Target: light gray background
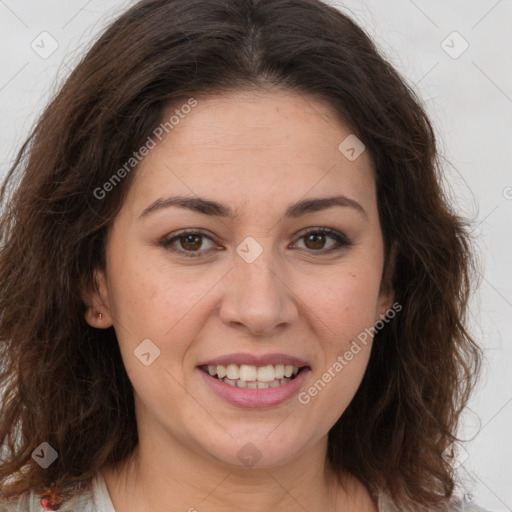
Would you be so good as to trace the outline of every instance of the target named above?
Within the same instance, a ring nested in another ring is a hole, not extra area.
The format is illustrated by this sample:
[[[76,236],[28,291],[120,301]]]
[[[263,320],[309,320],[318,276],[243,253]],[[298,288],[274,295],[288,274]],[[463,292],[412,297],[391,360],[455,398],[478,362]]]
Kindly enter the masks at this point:
[[[433,1],[419,0],[362,1],[330,2],[353,17],[367,30],[391,61],[418,91],[435,124],[442,152],[447,160],[446,172],[448,188],[461,213],[473,219],[474,233],[478,240],[482,268],[481,287],[472,304],[471,321],[473,332],[485,350],[486,360],[481,381],[464,421],[461,435],[472,439],[460,453],[459,471],[465,492],[473,495],[479,504],[495,512],[512,511],[512,441],[510,435],[512,423],[512,348],[509,321],[512,314],[512,171],[512,0]],[[17,150],[49,98],[106,24],[133,3],[120,0],[0,0],[0,174],[4,176]],[[52,40],[41,32],[48,32],[59,47],[50,55]]]

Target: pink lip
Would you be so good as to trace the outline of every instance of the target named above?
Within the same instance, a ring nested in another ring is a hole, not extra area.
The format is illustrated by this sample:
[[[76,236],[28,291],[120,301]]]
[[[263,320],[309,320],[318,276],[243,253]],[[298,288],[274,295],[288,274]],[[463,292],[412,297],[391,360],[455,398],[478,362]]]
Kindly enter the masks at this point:
[[[303,384],[308,374],[311,370],[308,368],[303,368],[294,379],[278,387],[263,389],[253,389],[234,387],[219,380],[198,368],[195,368],[199,373],[211,390],[219,396],[234,405],[249,408],[267,407],[276,406],[284,402],[297,393]]]
[[[278,364],[291,365],[300,367],[309,366],[308,362],[300,358],[280,353],[270,354],[256,355],[248,353],[236,353],[222,356],[201,363],[196,366],[238,364],[236,365],[247,364],[257,366],[273,365]]]

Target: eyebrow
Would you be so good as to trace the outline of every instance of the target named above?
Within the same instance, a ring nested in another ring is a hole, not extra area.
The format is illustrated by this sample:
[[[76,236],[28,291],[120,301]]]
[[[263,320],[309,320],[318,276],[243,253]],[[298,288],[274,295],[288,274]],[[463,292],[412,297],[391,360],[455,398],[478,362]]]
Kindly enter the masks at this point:
[[[172,197],[159,198],[144,209],[139,218],[140,219],[144,218],[157,211],[172,207],[178,207],[187,209],[205,215],[215,217],[232,218],[238,215],[228,206],[215,201],[200,197],[180,196],[170,196]],[[329,197],[305,199],[296,203],[289,205],[285,213],[285,218],[296,218],[308,214],[334,207],[348,207],[355,210],[367,218],[367,213],[359,203],[352,199],[342,195]]]

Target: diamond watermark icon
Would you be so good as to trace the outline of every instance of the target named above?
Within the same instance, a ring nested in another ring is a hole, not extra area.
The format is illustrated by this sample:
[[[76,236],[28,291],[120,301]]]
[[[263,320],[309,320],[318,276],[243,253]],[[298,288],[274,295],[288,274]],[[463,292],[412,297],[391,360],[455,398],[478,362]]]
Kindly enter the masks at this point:
[[[338,149],[349,161],[353,161],[357,159],[365,150],[365,146],[361,140],[354,134],[350,134],[339,144]]]
[[[461,34],[456,31],[452,31],[441,43],[441,48],[453,59],[457,59],[468,49],[469,45],[467,41]]]
[[[463,446],[459,443],[454,442],[445,449],[442,454],[442,458],[451,465],[453,469],[456,469],[462,464],[466,461],[469,455]]]
[[[58,49],[59,45],[56,39],[52,35],[45,31],[42,31],[31,43],[31,48],[43,59],[47,59]]]
[[[247,443],[238,451],[237,456],[242,463],[247,466],[252,466],[258,462],[262,458],[262,454],[258,448],[251,442]]]
[[[58,457],[57,451],[47,442],[43,442],[33,451],[31,455],[34,461],[38,463],[43,469],[47,469]]]
[[[146,366],[151,365],[160,355],[160,349],[149,339],[145,339],[138,345],[134,351],[134,355]]]
[[[252,237],[248,236],[238,245],[236,251],[247,263],[251,263],[255,261],[259,257],[263,251],[262,246]]]

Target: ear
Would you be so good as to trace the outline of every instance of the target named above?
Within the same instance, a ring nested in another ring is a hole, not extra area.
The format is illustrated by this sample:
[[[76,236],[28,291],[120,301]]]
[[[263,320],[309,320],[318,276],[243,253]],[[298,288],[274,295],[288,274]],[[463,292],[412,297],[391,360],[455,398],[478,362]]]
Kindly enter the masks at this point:
[[[92,287],[84,285],[81,290],[81,296],[83,301],[87,308],[85,315],[86,322],[92,327],[105,329],[113,325],[110,302],[106,278],[103,270],[98,269],[94,271]]]
[[[393,276],[394,274],[395,262],[398,248],[396,242],[391,246],[387,260],[383,272],[377,305],[377,317],[375,321],[377,321],[384,317],[391,308],[394,302]]]

